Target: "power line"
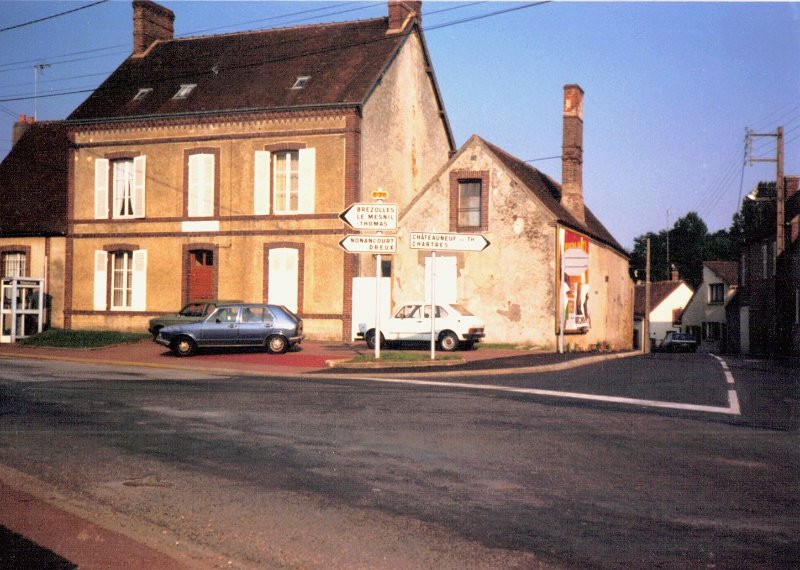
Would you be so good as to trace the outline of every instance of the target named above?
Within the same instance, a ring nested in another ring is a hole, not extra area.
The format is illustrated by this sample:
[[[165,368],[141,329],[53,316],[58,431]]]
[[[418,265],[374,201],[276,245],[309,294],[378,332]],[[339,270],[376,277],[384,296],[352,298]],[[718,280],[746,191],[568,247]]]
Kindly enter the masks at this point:
[[[261,60],[251,63],[246,63],[223,68],[217,68],[216,72],[250,68],[272,63],[291,60],[314,55],[320,55],[350,48],[373,44],[385,41],[392,41],[398,36],[387,36],[374,39],[354,42],[321,48],[313,51],[305,51],[294,54]],[[544,0],[482,14],[464,19],[447,22],[421,29],[425,32],[462,24],[533,7],[541,6],[550,2],[550,0]],[[92,89],[70,91],[43,95],[39,97],[52,97],[79,94],[93,91]],[[165,76],[148,78],[149,82],[155,83],[168,80],[180,79],[181,76],[169,75]],[[0,98],[0,103],[32,99],[35,96]],[[263,47],[262,49],[270,49],[276,47],[272,44]],[[210,69],[206,74],[215,73]],[[193,76],[199,75],[193,72]],[[406,34],[412,33],[409,30]]]
[[[4,28],[0,28],[0,32],[4,32],[39,23],[76,12],[107,2],[109,0],[98,0],[96,2],[77,8],[42,18]]]

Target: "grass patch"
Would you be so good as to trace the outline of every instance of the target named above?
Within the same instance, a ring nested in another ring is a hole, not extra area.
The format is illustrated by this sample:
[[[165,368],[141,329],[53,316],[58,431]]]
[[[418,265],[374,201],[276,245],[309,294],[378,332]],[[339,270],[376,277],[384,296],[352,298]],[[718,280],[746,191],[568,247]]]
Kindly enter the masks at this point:
[[[74,330],[53,328],[36,335],[18,341],[19,345],[49,347],[74,348],[96,348],[125,343],[137,342],[151,336],[146,333],[130,333],[111,331]]]
[[[430,361],[430,353],[425,353],[417,351],[388,351],[382,350],[380,361],[406,362]],[[357,363],[376,362],[373,354],[358,354],[348,362]],[[457,354],[440,354],[437,352],[435,356],[435,360],[459,360],[462,358]]]

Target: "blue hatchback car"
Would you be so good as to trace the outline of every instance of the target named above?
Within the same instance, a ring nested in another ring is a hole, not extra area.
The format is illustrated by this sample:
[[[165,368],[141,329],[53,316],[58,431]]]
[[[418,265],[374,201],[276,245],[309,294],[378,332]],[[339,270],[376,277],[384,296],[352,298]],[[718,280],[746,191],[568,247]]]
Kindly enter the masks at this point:
[[[198,349],[207,348],[242,347],[262,347],[271,354],[283,353],[304,340],[302,319],[284,306],[265,304],[254,304],[232,303],[218,306],[215,311],[199,322],[173,325],[161,328],[154,342],[168,347],[177,356],[189,356],[195,354]]]

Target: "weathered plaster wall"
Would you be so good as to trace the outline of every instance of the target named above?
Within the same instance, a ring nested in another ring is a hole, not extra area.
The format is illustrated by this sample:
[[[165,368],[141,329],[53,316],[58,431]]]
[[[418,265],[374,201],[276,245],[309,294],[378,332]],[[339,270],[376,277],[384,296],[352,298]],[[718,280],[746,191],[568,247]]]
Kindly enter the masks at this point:
[[[450,170],[489,170],[489,230],[481,233],[492,243],[484,252],[437,253],[437,256],[456,255],[458,271],[458,300],[486,322],[487,342],[529,343],[547,349],[554,349],[555,269],[556,227],[551,214],[524,189],[518,186],[491,158],[479,145],[462,153],[447,171],[441,173],[403,219],[396,259],[398,278],[394,281],[393,304],[397,306],[406,300],[424,297],[425,259],[430,253],[409,249],[408,234],[415,231],[449,232]]]
[[[371,192],[381,186],[388,194],[387,202],[396,203],[404,207],[422,187],[449,158],[450,147],[431,79],[428,74],[422,45],[417,35],[413,34],[408,37],[399,53],[364,106],[362,126],[362,200],[371,200]]]

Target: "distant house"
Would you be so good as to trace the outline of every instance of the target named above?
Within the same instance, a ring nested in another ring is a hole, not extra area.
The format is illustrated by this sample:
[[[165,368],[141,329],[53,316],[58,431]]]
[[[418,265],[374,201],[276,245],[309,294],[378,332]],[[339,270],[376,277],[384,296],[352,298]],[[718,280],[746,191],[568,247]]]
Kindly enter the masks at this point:
[[[565,347],[583,349],[607,345],[618,349],[631,347],[633,284],[628,274],[628,254],[584,203],[582,178],[583,90],[575,84],[564,87],[562,184],[557,183],[534,167],[477,136],[472,136],[427,184],[401,214],[398,251],[394,257],[392,297],[396,305],[428,296],[434,258],[429,251],[411,249],[410,233],[482,234],[492,245],[480,252],[440,252],[435,256],[436,298],[446,302],[460,302],[485,321],[487,340],[533,345],[549,351],[557,349],[563,327]],[[566,252],[580,262],[578,269],[561,267],[562,253]]]
[[[703,266],[703,280],[684,310],[682,321],[683,330],[694,335],[699,341],[699,349],[708,352],[719,352],[728,350],[728,331],[726,313],[726,306],[733,297],[736,292],[738,284],[738,263],[729,261],[704,261]]]
[[[658,346],[669,331],[680,331],[684,312],[687,305],[695,292],[686,281],[679,279],[677,271],[673,270],[671,280],[654,282],[650,284],[650,310],[648,323],[649,337],[652,346]],[[634,320],[634,348],[642,348],[647,340],[643,337],[645,328],[644,324],[647,316],[646,284],[637,283],[635,287],[634,312],[633,316]]]

